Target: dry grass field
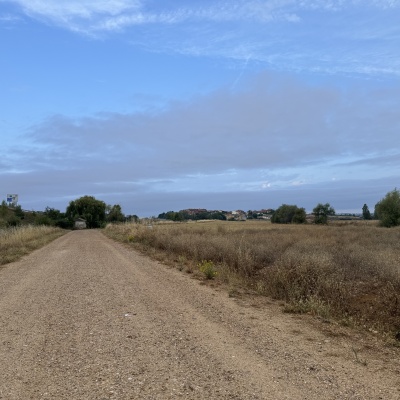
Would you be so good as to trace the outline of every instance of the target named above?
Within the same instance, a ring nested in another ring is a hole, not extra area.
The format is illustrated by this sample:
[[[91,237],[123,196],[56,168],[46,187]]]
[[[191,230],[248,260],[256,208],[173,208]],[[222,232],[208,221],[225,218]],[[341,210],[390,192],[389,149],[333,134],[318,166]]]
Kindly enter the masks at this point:
[[[3,229],[0,230],[0,265],[12,262],[17,260],[23,256],[38,248],[43,246],[58,237],[67,232],[59,228],[44,226],[37,226],[27,225],[18,227]]]
[[[138,249],[177,266],[181,270],[199,273],[199,269],[208,270],[207,276],[225,283],[230,287],[250,287],[256,293],[285,301],[285,310],[289,312],[310,313],[325,319],[333,319],[347,325],[357,325],[394,336],[400,331],[400,228],[380,228],[373,222],[357,221],[332,223],[328,226],[304,225],[277,225],[265,221],[221,222],[154,224],[150,226],[136,224],[110,225],[104,230],[108,236],[131,245]]]

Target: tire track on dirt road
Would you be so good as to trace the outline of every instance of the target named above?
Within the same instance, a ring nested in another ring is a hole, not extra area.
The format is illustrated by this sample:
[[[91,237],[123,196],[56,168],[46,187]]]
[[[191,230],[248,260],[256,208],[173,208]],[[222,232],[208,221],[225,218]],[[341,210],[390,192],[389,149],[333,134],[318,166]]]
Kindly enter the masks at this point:
[[[103,236],[101,231],[73,231],[17,262],[10,264],[0,272],[0,399],[14,400],[31,399],[176,399],[400,399],[400,385],[398,352],[389,350],[379,355],[376,351],[364,352],[359,356],[367,357],[367,366],[355,361],[351,351],[354,342],[343,336],[329,336],[296,317],[282,314],[276,306],[258,309],[232,299],[225,293],[203,286],[186,275],[157,263]]]

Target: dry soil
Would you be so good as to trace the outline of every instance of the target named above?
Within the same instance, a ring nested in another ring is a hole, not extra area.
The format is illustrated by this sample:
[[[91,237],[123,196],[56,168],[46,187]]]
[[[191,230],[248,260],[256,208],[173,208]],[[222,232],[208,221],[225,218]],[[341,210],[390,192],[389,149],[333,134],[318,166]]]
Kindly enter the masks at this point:
[[[99,231],[73,231],[19,261],[0,269],[0,399],[13,400],[42,399],[216,399],[400,399],[400,372],[399,349],[382,345],[377,338],[307,318],[284,314],[278,304],[262,304],[260,299],[250,297],[240,298],[229,297],[226,291],[211,288],[186,274],[151,260],[107,238]]]

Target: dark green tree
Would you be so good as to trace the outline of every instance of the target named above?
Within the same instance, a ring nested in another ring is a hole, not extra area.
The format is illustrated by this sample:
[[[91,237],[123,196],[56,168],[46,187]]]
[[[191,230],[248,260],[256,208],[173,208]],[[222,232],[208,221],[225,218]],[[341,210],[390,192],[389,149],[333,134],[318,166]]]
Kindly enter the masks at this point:
[[[158,218],[163,219],[165,219],[175,221],[180,221],[184,220],[184,218],[183,214],[179,212],[169,211],[168,212],[159,214]]]
[[[381,226],[387,227],[391,227],[400,225],[400,192],[396,188],[392,191],[387,193],[385,197],[378,202],[375,206],[375,215],[380,221]]]
[[[300,224],[305,223],[306,223],[306,212],[304,208],[297,208],[294,215],[292,219],[292,223]]]
[[[45,208],[44,214],[49,218],[55,222],[64,217],[62,213],[58,210],[53,208],[47,207]]]
[[[280,223],[284,224],[291,223],[306,223],[306,213],[304,208],[300,208],[295,205],[282,204],[279,208],[277,208],[271,218],[271,223]]]
[[[21,219],[24,219],[25,215],[24,211],[22,209],[21,205],[17,205],[15,208],[15,216]]]
[[[66,216],[71,223],[77,218],[82,218],[86,220],[86,226],[89,228],[99,228],[103,226],[105,222],[106,218],[106,204],[102,201],[96,199],[92,196],[84,196],[80,198],[70,202],[66,210]]]
[[[222,213],[217,211],[215,212],[211,212],[209,215],[209,219],[220,220],[226,220],[226,216]]]
[[[331,207],[329,203],[324,204],[320,203],[318,203],[316,207],[313,209],[314,219],[314,223],[317,224],[327,224],[328,220],[328,216],[333,215],[335,215],[335,211],[333,207]]]
[[[365,220],[371,220],[372,218],[372,217],[367,204],[364,204],[362,208],[362,213],[364,221]]]
[[[136,223],[139,222],[139,217],[136,215],[127,215],[126,217],[126,221],[128,222],[132,222]]]
[[[109,222],[121,222],[125,221],[125,216],[122,212],[121,206],[117,204],[116,205],[110,206],[111,205],[106,206],[106,221]]]
[[[7,203],[3,200],[0,206],[0,216],[4,218],[8,215],[9,209]]]
[[[72,227],[72,224],[65,218],[65,214],[54,208],[46,207],[43,213],[36,213],[34,223],[37,225],[45,225],[62,227],[63,228]]]

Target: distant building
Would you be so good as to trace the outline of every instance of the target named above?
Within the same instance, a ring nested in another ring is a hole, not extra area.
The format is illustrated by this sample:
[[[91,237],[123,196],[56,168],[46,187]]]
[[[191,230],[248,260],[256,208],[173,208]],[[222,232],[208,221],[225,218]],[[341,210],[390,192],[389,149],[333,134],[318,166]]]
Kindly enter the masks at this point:
[[[18,204],[18,194],[7,194],[7,202],[9,207],[16,207]]]
[[[239,221],[243,221],[247,220],[247,215],[245,211],[241,210],[235,210],[237,211],[233,211],[229,214],[231,214],[231,219],[233,219]]]
[[[75,218],[74,228],[77,229],[86,229],[87,225],[86,224],[86,220],[82,218],[77,218],[76,220]]]

